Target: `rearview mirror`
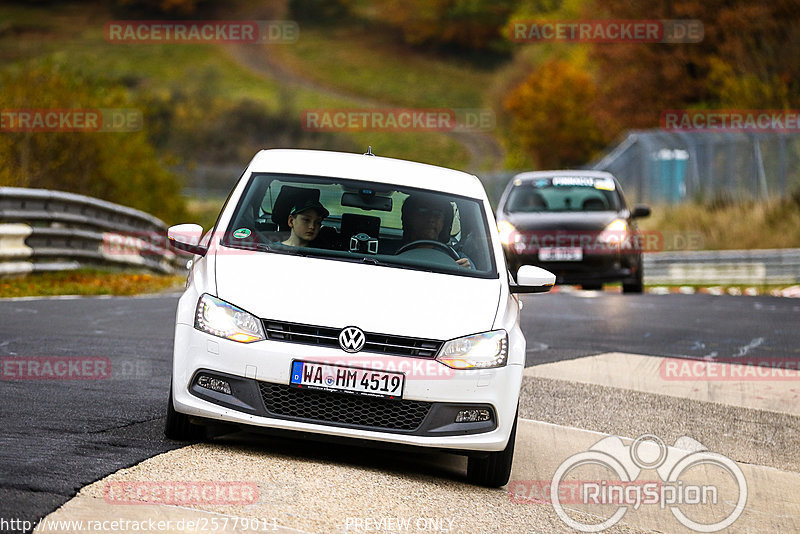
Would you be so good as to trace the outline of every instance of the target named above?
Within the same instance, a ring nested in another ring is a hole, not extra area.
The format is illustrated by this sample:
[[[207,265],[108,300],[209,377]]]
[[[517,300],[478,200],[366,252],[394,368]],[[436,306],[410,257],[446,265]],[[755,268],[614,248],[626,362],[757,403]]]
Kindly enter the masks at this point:
[[[528,265],[524,265],[519,268],[517,275],[517,284],[509,286],[512,293],[540,293],[547,292],[552,288],[555,283],[556,278],[554,274],[546,270],[539,267]]]
[[[169,228],[167,233],[169,243],[176,249],[203,256],[207,253],[208,248],[199,244],[203,234],[203,229],[200,225],[188,223],[173,226]]]
[[[342,206],[353,207],[369,210],[392,211],[392,198],[376,195],[371,189],[368,194],[363,192],[357,193],[346,192],[342,194],[341,202]]]
[[[651,210],[649,206],[643,205],[636,205],[631,215],[632,218],[644,218],[650,216]]]

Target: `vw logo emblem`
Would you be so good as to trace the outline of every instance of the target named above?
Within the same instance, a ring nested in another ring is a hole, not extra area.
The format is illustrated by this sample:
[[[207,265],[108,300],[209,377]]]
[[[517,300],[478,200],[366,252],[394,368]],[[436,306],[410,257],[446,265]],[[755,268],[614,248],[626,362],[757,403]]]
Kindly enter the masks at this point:
[[[356,327],[351,326],[343,329],[340,333],[338,339],[340,345],[343,350],[349,353],[359,352],[363,347],[366,340],[364,332],[360,329]]]

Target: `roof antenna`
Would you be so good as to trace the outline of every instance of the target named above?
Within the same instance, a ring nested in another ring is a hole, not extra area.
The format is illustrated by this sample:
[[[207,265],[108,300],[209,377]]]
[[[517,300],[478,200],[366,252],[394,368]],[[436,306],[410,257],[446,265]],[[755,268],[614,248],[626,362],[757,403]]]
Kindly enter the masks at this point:
[[[368,151],[363,155],[370,156],[374,156],[371,149],[371,144],[369,147],[368,145]]]

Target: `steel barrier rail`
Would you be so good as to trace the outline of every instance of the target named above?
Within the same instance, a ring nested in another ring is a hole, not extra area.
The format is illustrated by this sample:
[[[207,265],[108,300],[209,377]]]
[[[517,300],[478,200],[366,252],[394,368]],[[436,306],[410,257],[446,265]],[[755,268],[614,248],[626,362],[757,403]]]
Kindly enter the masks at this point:
[[[800,283],[800,249],[763,249],[757,250],[684,251],[678,252],[644,253],[644,275],[645,283],[651,285],[700,285],[704,284],[735,285],[775,285]]]
[[[164,222],[142,211],[82,195],[49,190],[8,187],[0,187],[0,275],[44,271],[68,270],[90,265],[110,265],[138,267],[161,273],[184,273],[188,255],[177,254],[169,249],[166,239],[166,226]]]

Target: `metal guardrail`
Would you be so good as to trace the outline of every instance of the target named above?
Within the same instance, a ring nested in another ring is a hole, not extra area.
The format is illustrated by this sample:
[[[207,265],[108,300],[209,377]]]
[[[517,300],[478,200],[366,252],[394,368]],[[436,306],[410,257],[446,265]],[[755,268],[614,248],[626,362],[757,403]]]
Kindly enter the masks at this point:
[[[800,284],[800,249],[765,249],[763,250],[733,250],[648,253],[644,255],[644,278],[646,284],[687,285],[715,284],[767,285]]]
[[[47,271],[68,270],[90,265],[112,265],[138,267],[161,273],[175,273],[183,271],[188,256],[180,256],[169,250],[166,238],[167,227],[163,221],[144,212],[109,202],[81,195],[50,190],[7,187],[0,187],[0,275]]]

